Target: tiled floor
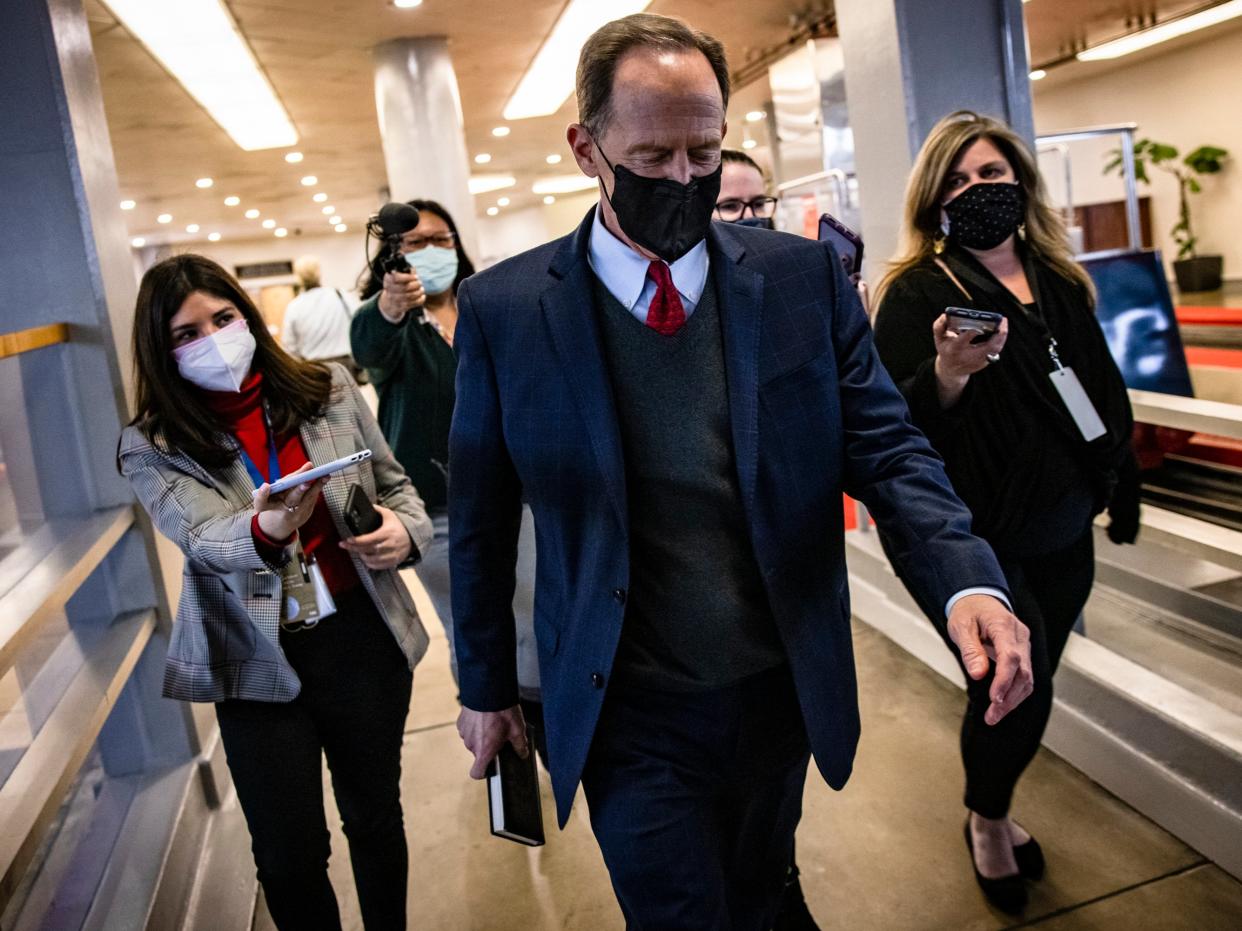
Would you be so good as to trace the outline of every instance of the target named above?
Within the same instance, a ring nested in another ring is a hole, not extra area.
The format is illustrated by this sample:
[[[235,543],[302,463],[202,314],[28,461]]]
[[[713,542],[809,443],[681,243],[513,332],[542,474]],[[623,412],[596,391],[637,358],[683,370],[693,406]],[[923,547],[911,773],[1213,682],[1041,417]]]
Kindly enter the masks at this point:
[[[1242,927],[1242,885],[1046,751],[1041,751],[1020,788],[1014,812],[1043,844],[1050,864],[1046,880],[1032,887],[1031,907],[1020,922],[990,910],[976,889],[961,834],[962,812],[957,737],[962,694],[868,627],[856,628],[864,733],[854,777],[843,793],[833,793],[811,772],[797,847],[808,903],[822,928],[855,931],[968,931],[1033,926],[1047,929],[1233,931]],[[622,923],[580,799],[565,833],[554,830],[551,798],[545,786],[545,816],[550,830],[548,845],[535,851],[489,837],[484,788],[466,777],[469,759],[453,728],[456,710],[443,632],[434,627],[432,649],[417,671],[405,752],[405,814],[411,854],[410,928],[446,931],[557,929],[621,929]],[[332,874],[348,929],[361,929],[343,838],[334,825]],[[273,928],[261,907],[255,931]],[[416,591],[425,616],[431,615],[421,591]]]

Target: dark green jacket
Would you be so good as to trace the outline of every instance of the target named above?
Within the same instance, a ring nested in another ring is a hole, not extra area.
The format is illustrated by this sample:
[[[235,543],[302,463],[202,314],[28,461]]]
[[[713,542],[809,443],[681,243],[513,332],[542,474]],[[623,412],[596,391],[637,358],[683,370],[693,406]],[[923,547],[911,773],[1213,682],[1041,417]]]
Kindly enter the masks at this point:
[[[448,435],[455,401],[456,354],[437,332],[412,312],[399,324],[389,323],[378,309],[378,295],[364,302],[354,317],[351,328],[352,352],[357,363],[367,369],[379,396],[378,421],[398,461],[404,467],[428,509],[445,507],[447,498]]]

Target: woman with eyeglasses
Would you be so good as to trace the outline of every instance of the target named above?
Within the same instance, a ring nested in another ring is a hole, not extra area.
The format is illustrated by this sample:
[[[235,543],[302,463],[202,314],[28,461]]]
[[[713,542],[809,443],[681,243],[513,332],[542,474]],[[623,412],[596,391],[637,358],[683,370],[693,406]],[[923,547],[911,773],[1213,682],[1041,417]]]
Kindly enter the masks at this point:
[[[232,276],[212,260],[188,253],[164,260],[145,272],[138,292],[133,329],[137,415],[120,437],[117,464],[154,523],[185,554],[180,598],[168,645],[163,690],[169,699],[213,703],[234,787],[251,835],[253,857],[273,920],[282,931],[342,928],[328,869],[330,846],[323,799],[325,756],[348,844],[363,921],[367,928],[405,928],[408,858],[400,796],[401,750],[412,685],[412,669],[427,650],[428,636],[396,568],[417,559],[431,543],[432,528],[417,493],[392,455],[351,374],[341,365],[295,359],[274,341],[254,304]],[[367,448],[372,458],[328,477],[273,495],[270,483]],[[343,515],[352,488],[361,488],[382,518],[379,530],[351,538]]]
[[[760,166],[744,152],[730,149],[721,149],[722,168],[721,185],[716,204],[714,219],[744,225],[772,229],[777,199],[767,195],[766,182]]]

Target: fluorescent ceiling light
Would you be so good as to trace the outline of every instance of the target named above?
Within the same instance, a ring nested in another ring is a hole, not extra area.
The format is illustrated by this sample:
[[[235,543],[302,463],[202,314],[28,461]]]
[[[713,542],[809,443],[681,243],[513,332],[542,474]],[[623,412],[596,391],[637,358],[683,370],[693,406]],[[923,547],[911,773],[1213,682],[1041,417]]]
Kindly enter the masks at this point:
[[[580,174],[573,175],[564,175],[541,178],[534,183],[532,190],[534,194],[565,194],[597,188],[597,180]]]
[[[295,145],[299,135],[248,45],[221,0],[103,0],[110,10],[242,149],[246,151]]]
[[[1231,19],[1242,15],[1242,0],[1228,0],[1228,2],[1139,31],[1079,52],[1076,57],[1081,61],[1091,61],[1113,59]]]
[[[393,5],[398,9],[411,9],[420,6],[423,0],[393,0]]]
[[[610,21],[645,10],[652,0],[614,0],[605,4],[595,0],[570,0],[504,108],[503,115],[507,121],[549,115],[557,112],[573,92],[577,62],[582,46],[592,33]]]
[[[512,175],[487,174],[485,175],[474,175],[469,178],[468,185],[471,194],[477,195],[514,186],[517,179]]]

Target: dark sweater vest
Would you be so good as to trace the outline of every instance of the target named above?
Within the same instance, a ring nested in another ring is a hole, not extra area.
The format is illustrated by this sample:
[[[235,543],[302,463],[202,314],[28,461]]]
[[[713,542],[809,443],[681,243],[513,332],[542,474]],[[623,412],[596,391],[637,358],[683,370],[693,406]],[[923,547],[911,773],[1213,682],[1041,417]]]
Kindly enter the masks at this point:
[[[686,325],[674,337],[663,336],[639,321],[595,278],[595,305],[615,399],[624,455],[630,530],[630,585],[622,634],[613,672],[614,683],[673,691],[703,691],[722,687],[781,664],[786,661],[754,555],[743,509],[732,442],[722,334],[715,286],[709,275],[708,287]]]

